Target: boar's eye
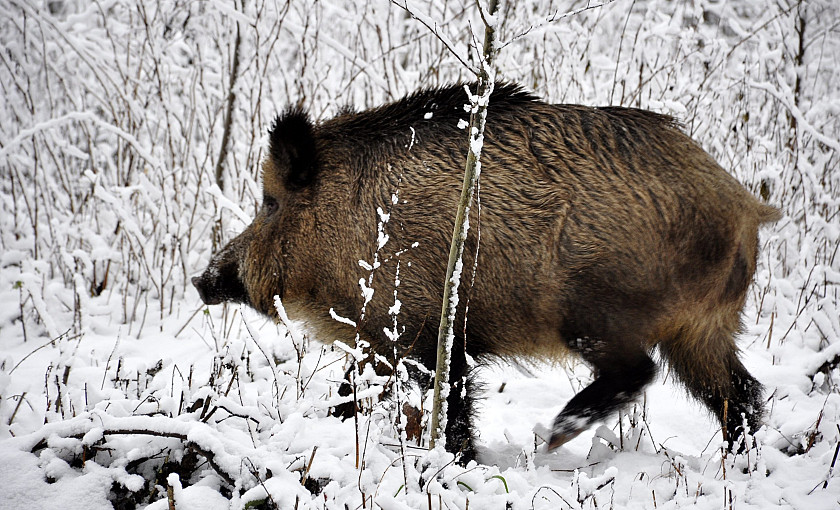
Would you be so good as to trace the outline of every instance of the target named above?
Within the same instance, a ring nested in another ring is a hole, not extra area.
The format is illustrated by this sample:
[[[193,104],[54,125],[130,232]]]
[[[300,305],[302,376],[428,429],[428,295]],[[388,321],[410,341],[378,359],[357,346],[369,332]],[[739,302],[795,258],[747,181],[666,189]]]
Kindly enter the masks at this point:
[[[278,210],[279,206],[277,200],[269,196],[265,196],[263,202],[263,208],[267,216],[271,216]]]

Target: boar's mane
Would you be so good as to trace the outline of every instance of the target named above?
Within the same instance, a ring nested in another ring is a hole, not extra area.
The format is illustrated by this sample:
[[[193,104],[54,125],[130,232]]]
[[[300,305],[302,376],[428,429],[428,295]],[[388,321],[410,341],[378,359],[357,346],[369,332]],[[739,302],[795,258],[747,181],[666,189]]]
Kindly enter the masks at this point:
[[[397,101],[361,112],[341,114],[319,126],[322,130],[319,134],[324,138],[370,149],[369,155],[389,146],[402,146],[414,137],[418,142],[430,139],[439,139],[444,136],[453,136],[466,142],[466,130],[458,128],[459,120],[468,121],[470,116],[467,106],[470,102],[463,83],[437,88],[422,89]],[[543,104],[541,100],[515,84],[497,83],[491,96],[489,114],[496,118],[514,115],[534,104]]]
[[[324,147],[352,149],[352,154],[345,154],[345,163],[356,170],[357,179],[377,166],[370,164],[378,157],[384,157],[391,152],[388,147],[395,148],[409,142],[414,135],[419,140],[439,136],[444,133],[463,133],[463,140],[467,140],[465,131],[458,129],[460,119],[469,120],[469,111],[464,107],[470,103],[463,83],[443,87],[423,89],[394,102],[361,112],[355,112],[350,108],[341,108],[337,116],[319,124],[313,123],[306,110],[300,107],[291,107],[276,117],[269,131],[269,156],[284,173],[284,184],[291,190],[299,190],[312,184],[319,175],[319,150]],[[498,82],[490,98],[491,110],[494,117],[510,116],[528,104],[543,104],[540,99],[516,85]]]
[[[391,160],[393,154],[409,144],[450,137],[456,140],[459,152],[466,156],[466,131],[458,126],[460,120],[469,121],[467,84],[459,83],[437,88],[422,89],[399,100],[358,113],[351,108],[341,108],[334,118],[315,124],[304,109],[297,107],[290,108],[276,118],[269,133],[269,155],[285,172],[285,183],[289,189],[300,189],[313,184],[319,170],[319,151],[328,148],[332,150],[345,150],[343,160],[347,166],[353,168],[357,181],[364,181],[364,175],[378,168],[377,159]],[[535,105],[553,107],[518,85],[497,81],[490,97],[488,115],[488,129],[498,126],[520,123],[522,113]],[[603,112],[602,122],[616,126],[624,126],[632,132],[658,133],[661,128],[682,130],[680,123],[670,116],[639,109],[614,107],[601,107],[589,110]],[[596,143],[604,131],[590,124],[590,117],[579,117],[584,138]],[[633,150],[626,144],[618,144],[617,149],[625,154]],[[617,138],[622,141],[622,132],[616,132]],[[533,125],[532,129],[543,129],[542,125]]]

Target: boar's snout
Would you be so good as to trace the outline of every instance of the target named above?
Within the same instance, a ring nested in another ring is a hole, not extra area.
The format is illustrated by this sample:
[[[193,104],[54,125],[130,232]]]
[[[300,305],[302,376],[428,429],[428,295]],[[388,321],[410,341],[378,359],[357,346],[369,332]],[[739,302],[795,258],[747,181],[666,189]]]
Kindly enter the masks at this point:
[[[218,293],[214,291],[212,278],[208,276],[206,272],[200,276],[196,276],[191,279],[191,282],[198,292],[200,299],[207,305],[213,305],[221,303],[222,301],[219,297]]]
[[[210,264],[202,274],[191,279],[193,285],[197,290],[200,298],[207,305],[214,305],[227,301],[243,303],[249,303],[247,290],[239,276],[239,269],[237,261],[229,256],[231,251],[226,249],[211,260]]]

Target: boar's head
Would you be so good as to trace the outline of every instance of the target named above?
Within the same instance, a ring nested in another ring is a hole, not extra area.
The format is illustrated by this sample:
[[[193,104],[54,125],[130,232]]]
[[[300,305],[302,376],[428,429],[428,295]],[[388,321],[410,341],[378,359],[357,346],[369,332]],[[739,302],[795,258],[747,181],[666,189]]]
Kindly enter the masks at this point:
[[[251,224],[212,258],[205,272],[191,280],[203,302],[210,305],[227,301],[247,304],[263,314],[276,318],[277,314],[274,304],[274,295],[284,298],[310,294],[319,270],[316,264],[318,246],[324,243],[316,219],[318,215],[313,204],[318,193],[316,185],[318,162],[313,126],[305,112],[298,109],[292,109],[277,117],[269,134],[270,142],[268,155],[263,164],[263,203]],[[320,206],[329,209],[328,200]]]

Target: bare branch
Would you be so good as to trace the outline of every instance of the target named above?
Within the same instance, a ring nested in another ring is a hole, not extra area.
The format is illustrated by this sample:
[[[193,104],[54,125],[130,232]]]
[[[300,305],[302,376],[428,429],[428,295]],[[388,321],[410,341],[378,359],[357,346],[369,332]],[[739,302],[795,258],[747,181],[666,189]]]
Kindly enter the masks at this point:
[[[502,44],[496,49],[501,50],[517,40],[524,37],[533,31],[560,20],[577,15],[590,10],[598,9],[614,2],[616,0],[605,0],[596,4],[592,4],[592,0],[588,0],[584,7],[563,13],[556,10],[549,16],[545,18],[539,23],[530,26],[522,32],[514,36]]]
[[[417,9],[407,0],[390,0],[392,4],[405,10],[410,16],[418,21],[422,24],[434,35],[436,36],[452,55],[459,60],[461,64],[474,74],[478,75],[479,71],[474,65],[470,64],[468,59],[463,56],[455,47],[455,44],[445,35],[440,32],[438,22],[434,20],[429,16],[421,12]]]
[[[495,15],[498,5],[497,0],[489,0],[487,17],[482,11],[482,16],[485,26],[483,53],[480,57],[480,67],[477,73],[478,78],[477,90],[474,95],[470,91],[471,115],[468,129],[469,145],[462,188],[451,242],[442,302],[442,308],[437,341],[437,351],[430,444],[430,448],[434,449],[438,439],[445,438],[447,414],[447,397],[449,392],[450,360],[454,337],[454,325],[458,299],[458,291],[461,275],[461,263],[469,226],[468,221],[473,195],[479,179],[481,169],[480,160],[488,103],[494,87],[495,74],[493,69],[494,55],[495,24],[488,19]]]
[[[224,162],[227,156],[232,125],[233,108],[235,101],[235,87],[238,75],[238,71],[240,58],[240,46],[241,40],[239,24],[237,22],[236,31],[236,35],[233,49],[232,64],[229,80],[229,87],[226,105],[222,138],[220,150],[214,172],[216,185],[222,190],[224,190],[224,180],[223,176]]]

